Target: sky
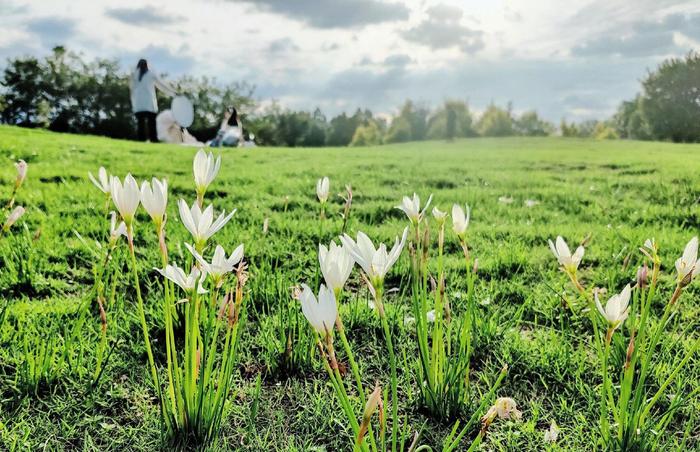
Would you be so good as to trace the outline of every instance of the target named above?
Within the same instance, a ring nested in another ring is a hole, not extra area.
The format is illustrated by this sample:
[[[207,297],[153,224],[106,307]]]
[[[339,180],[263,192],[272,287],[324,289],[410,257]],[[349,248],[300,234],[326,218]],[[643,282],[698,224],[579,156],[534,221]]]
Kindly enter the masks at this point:
[[[172,76],[187,75],[212,77],[223,83],[243,81],[255,86],[255,96],[263,106],[274,101],[287,108],[311,110],[319,106],[327,115],[366,107],[379,114],[392,114],[408,98],[434,108],[447,99],[464,99],[477,113],[493,102],[502,106],[511,101],[515,113],[533,109],[551,121],[601,119],[612,115],[620,101],[634,97],[645,74],[666,58],[680,56],[700,47],[700,2],[663,0],[460,0],[132,0],[111,1],[89,0],[0,0],[2,31],[0,35],[0,68],[8,58],[25,55],[44,56],[54,45],[62,45],[87,57],[118,58],[125,70],[134,66],[139,57],[146,57],[154,69]]]

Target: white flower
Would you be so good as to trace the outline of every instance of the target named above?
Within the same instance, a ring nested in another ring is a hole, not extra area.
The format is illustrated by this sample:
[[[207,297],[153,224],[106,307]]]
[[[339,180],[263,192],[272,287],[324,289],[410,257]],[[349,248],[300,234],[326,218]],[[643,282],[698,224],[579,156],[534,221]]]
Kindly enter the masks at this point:
[[[218,231],[229,221],[236,211],[236,208],[226,216],[224,210],[215,221],[214,216],[213,206],[209,205],[203,212],[197,203],[193,203],[191,209],[183,199],[180,199],[178,203],[180,217],[183,224],[193,237],[196,244],[202,244]]]
[[[568,272],[575,272],[579,265],[584,255],[584,249],[582,245],[578,247],[573,255],[572,255],[568,246],[561,236],[557,236],[555,245],[550,239],[548,242],[551,250],[561,266]]]
[[[110,178],[111,188],[111,195],[114,203],[123,220],[129,226],[133,220],[136,211],[140,202],[140,191],[137,182],[130,173],[126,175],[123,186],[118,176]]]
[[[318,301],[307,284],[302,284],[302,291],[299,295],[302,311],[304,315],[314,329],[323,336],[332,331],[338,314],[335,296],[325,285],[320,285]]]
[[[437,208],[438,207],[433,207],[432,212],[432,214],[434,218],[437,222],[441,224],[446,220],[447,216],[447,212],[442,211]]]
[[[105,194],[109,195],[111,191],[111,178],[104,167],[100,167],[98,171],[98,178],[96,179],[90,171],[88,174],[89,178],[96,187]]]
[[[498,199],[499,202],[505,204],[510,204],[514,201],[512,197],[500,196]]]
[[[141,188],[141,201],[144,208],[151,217],[154,222],[158,225],[162,224],[165,214],[167,205],[168,191],[167,181],[164,179],[160,181],[154,177],[150,185],[147,180],[143,182]]]
[[[200,149],[195,156],[193,163],[193,170],[196,190],[199,195],[203,195],[208,187],[218,174],[221,162],[221,157],[219,156],[215,159],[212,152],[207,153],[202,149]]]
[[[436,318],[436,314],[435,310],[431,310],[426,313],[426,319],[428,323],[434,323]]]
[[[28,166],[25,161],[20,159],[15,165],[17,173],[15,183],[15,189],[17,189],[21,186],[24,181],[26,177]]]
[[[25,214],[25,208],[21,206],[16,206],[11,212],[7,218],[3,227],[3,231],[7,232],[18,219]]]
[[[517,404],[514,399],[507,397],[499,397],[489,409],[482,419],[482,421],[490,423],[497,417],[501,419],[513,419],[520,420],[523,414],[517,409]]]
[[[524,203],[526,207],[531,208],[539,204],[540,202],[536,200],[528,199],[524,201]]]
[[[404,246],[409,228],[405,228],[401,240],[397,237],[391,251],[387,253],[387,248],[385,244],[380,244],[379,248],[375,248],[372,242],[367,235],[362,232],[358,232],[356,243],[349,235],[345,234],[340,239],[357,264],[361,266],[373,283],[381,283],[389,269],[398,259]]]
[[[176,284],[189,294],[192,293],[197,287],[197,293],[202,294],[207,292],[202,286],[202,282],[205,278],[206,274],[200,271],[197,267],[193,267],[189,275],[185,274],[184,270],[175,265],[167,265],[164,270],[156,268],[156,270],[163,276]]]
[[[127,236],[126,229],[126,224],[121,220],[117,226],[117,214],[113,211],[111,212],[110,229],[110,241],[115,242],[121,236]]]
[[[321,244],[319,246],[319,264],[327,286],[337,294],[344,286],[351,272],[354,265],[353,257],[350,254],[343,246],[339,246],[332,240],[329,248]]]
[[[596,290],[594,295],[597,308],[600,313],[608,323],[610,328],[615,329],[622,324],[629,314],[629,302],[631,294],[631,289],[629,284],[627,284],[621,293],[613,295],[607,302],[604,309],[598,297],[598,291]]]
[[[556,422],[557,421],[552,420],[552,421],[549,428],[544,434],[544,441],[548,443],[553,443],[557,441],[560,430]]]
[[[694,236],[688,243],[685,248],[682,256],[676,260],[675,265],[678,275],[678,283],[682,282],[689,283],[692,278],[700,272],[700,260],[697,259],[698,249],[698,237]]]
[[[453,229],[457,236],[463,239],[467,229],[469,225],[470,217],[470,209],[468,205],[465,205],[465,209],[464,211],[460,205],[454,204],[452,210]]]
[[[415,224],[419,222],[423,219],[425,212],[428,208],[432,200],[432,194],[431,194],[422,211],[420,208],[420,199],[418,195],[414,193],[412,198],[407,197],[409,196],[404,196],[402,200],[402,204],[396,207],[404,212],[412,223]]]
[[[316,186],[316,192],[318,198],[321,203],[325,203],[328,199],[330,188],[330,183],[328,177],[324,177],[319,179],[318,180]]]
[[[186,247],[200,264],[206,274],[210,275],[215,282],[219,283],[226,274],[232,272],[237,264],[242,260],[244,253],[244,245],[240,244],[231,254],[227,259],[225,251],[221,245],[217,245],[214,252],[211,263],[207,262],[191,245],[185,244]]]

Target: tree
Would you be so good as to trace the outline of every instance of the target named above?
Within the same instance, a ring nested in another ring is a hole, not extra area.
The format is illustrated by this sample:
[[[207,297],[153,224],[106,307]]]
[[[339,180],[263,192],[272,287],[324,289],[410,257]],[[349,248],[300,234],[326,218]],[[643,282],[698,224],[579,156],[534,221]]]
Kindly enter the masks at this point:
[[[562,119],[560,123],[560,132],[563,137],[578,137],[579,133],[578,129],[575,123],[568,124],[565,119]]]
[[[506,110],[501,108],[492,103],[487,108],[480,118],[477,127],[477,129],[482,136],[495,137],[509,136],[514,135],[513,121],[510,104]]]
[[[361,126],[357,128],[350,144],[350,146],[368,146],[381,144],[383,139],[383,133],[377,121],[372,120],[366,125]]]
[[[437,110],[430,118],[428,122],[428,130],[427,137],[431,139],[445,139],[449,140],[459,137],[468,137],[475,136],[476,132],[473,127],[473,118],[466,103],[458,100],[446,100],[442,107]]]
[[[536,111],[532,110],[524,113],[517,118],[514,122],[514,127],[515,131],[518,135],[529,136],[546,136],[552,134],[554,130],[554,125],[540,118]]]
[[[428,108],[424,106],[416,106],[411,100],[407,100],[401,108],[398,115],[394,118],[385,137],[385,142],[392,143],[423,140],[427,137],[428,125],[427,119],[429,114]]]
[[[46,100],[46,94],[48,90],[44,69],[38,59],[31,57],[23,59],[20,58],[9,60],[7,66],[4,70],[0,83],[4,88],[4,108],[2,112],[2,121],[6,123],[34,127],[38,125],[38,111],[40,103]]]
[[[654,72],[650,72],[642,83],[643,91],[641,99],[641,108],[644,121],[648,124],[652,137],[656,139],[666,139],[678,142],[691,142],[700,141],[700,54],[691,51],[684,59],[674,58],[664,61]]]
[[[330,124],[330,128],[326,140],[326,144],[330,146],[347,146],[351,141],[357,127],[356,121],[353,117],[348,117],[345,112],[331,119]]]
[[[651,133],[648,125],[643,115],[641,108],[641,96],[638,95],[633,101],[623,101],[618,108],[617,112],[612,119],[612,123],[619,137],[624,138],[646,140],[651,139]]]
[[[29,57],[10,60],[4,70],[0,82],[3,87],[3,108],[0,114],[0,120],[5,123],[31,127],[46,127],[54,131],[105,135],[117,138],[131,138],[135,135],[133,115],[131,109],[127,74],[122,73],[116,60],[97,59],[87,62],[79,55],[59,46],[54,48],[51,54],[41,60]],[[192,98],[195,104],[195,119],[189,131],[202,140],[211,139],[218,128],[224,109],[233,104],[241,111],[252,110],[252,87],[244,83],[220,85],[206,78],[198,79],[184,77],[171,83]],[[161,107],[169,105],[170,100],[161,96],[159,100]]]

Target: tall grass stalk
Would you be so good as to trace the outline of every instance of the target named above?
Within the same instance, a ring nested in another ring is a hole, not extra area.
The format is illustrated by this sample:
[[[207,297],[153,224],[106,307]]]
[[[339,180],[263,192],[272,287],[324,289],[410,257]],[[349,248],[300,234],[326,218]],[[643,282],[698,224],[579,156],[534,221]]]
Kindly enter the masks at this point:
[[[466,296],[466,311],[460,316],[453,319],[453,314],[446,299],[444,260],[445,216],[437,220],[438,233],[437,280],[432,290],[429,281],[430,232],[427,223],[422,221],[414,222],[414,238],[410,246],[412,277],[412,303],[419,354],[418,373],[421,404],[438,420],[453,420],[457,418],[470,401],[472,396],[469,383],[469,372],[472,349],[472,342],[474,310],[474,285],[475,277],[466,243],[461,240],[465,258],[467,291]],[[434,320],[431,326],[428,322],[428,312],[431,307],[434,313]]]

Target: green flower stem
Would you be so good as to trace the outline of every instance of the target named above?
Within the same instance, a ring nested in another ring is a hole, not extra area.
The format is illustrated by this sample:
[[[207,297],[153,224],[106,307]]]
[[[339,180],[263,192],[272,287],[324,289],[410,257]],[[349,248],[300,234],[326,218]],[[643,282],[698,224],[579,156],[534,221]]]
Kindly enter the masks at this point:
[[[127,224],[127,235],[131,259],[133,279],[137,295],[137,299],[138,307],[144,340],[150,367],[152,380],[157,391],[160,395],[160,387],[149,337],[148,330],[148,326],[146,321],[144,305],[141,293],[136,259],[133,241],[133,229],[131,224]]]
[[[397,451],[398,429],[398,406],[397,373],[396,358],[393,345],[392,337],[387,317],[382,304],[383,286],[375,287],[375,302],[378,307],[385,336],[390,360],[391,384],[392,406],[392,451]]]

